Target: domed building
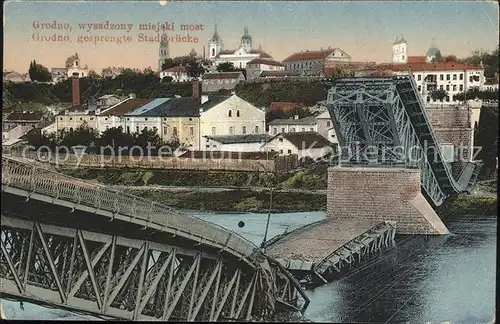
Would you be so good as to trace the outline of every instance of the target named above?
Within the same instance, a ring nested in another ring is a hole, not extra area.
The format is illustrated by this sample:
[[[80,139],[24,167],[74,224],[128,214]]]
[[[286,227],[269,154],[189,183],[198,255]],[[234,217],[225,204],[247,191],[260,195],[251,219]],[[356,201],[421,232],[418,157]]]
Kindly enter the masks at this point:
[[[431,44],[431,45],[427,51],[426,54],[426,61],[428,62],[432,62],[435,58],[441,59],[441,53],[439,49],[433,44]]]
[[[209,59],[213,60],[216,66],[222,63],[228,62],[233,63],[234,67],[238,69],[245,69],[247,62],[260,58],[272,59],[271,55],[264,52],[260,46],[258,50],[252,48],[252,38],[247,27],[245,27],[243,36],[241,38],[239,47],[234,50],[222,50],[222,40],[215,29],[214,35],[209,42]]]

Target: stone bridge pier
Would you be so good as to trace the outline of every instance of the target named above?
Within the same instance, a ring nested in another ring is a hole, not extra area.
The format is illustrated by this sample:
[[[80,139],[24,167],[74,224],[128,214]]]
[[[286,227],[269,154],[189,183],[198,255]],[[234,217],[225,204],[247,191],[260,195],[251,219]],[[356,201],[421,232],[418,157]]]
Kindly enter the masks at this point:
[[[421,192],[421,178],[420,169],[363,167],[330,167],[328,171],[327,214],[330,219],[337,220],[357,220],[396,221],[397,234],[449,234],[448,230]]]

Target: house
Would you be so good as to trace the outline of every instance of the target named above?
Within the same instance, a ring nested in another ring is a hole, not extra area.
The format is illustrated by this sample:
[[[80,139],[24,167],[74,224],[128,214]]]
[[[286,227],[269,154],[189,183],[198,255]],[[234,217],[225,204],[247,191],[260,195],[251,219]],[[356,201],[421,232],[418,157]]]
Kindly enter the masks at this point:
[[[63,81],[67,79],[68,77],[66,68],[52,68],[51,71],[52,80],[54,83],[58,83]]]
[[[113,128],[122,127],[124,133],[126,130],[125,121],[123,116],[128,113],[133,111],[141,107],[151,101],[153,99],[141,99],[129,98],[105,110],[101,111],[97,118],[97,125],[99,133],[101,133],[108,129]]]
[[[335,145],[333,146],[338,146],[338,140],[329,111],[328,110],[316,116],[317,126],[317,132],[329,141]]]
[[[117,104],[122,101],[124,101],[122,99],[115,95],[107,94],[109,95],[104,95],[98,98],[96,103],[97,105],[97,109],[101,109],[99,110],[105,109]]]
[[[72,108],[58,114],[55,118],[56,128],[58,132],[64,129],[72,131],[85,124],[86,125],[91,128],[98,129],[97,118],[94,111],[90,111],[82,106],[78,108]]]
[[[187,72],[187,68],[184,66],[176,66],[164,70],[159,73],[160,79],[161,80],[165,77],[170,77],[172,78],[172,82],[186,82],[190,81],[191,78],[189,76]]]
[[[316,132],[298,132],[294,133],[281,133],[268,140],[261,148],[263,151],[277,152],[281,155],[297,154],[298,158],[301,159],[309,158],[316,159],[323,157],[334,152],[334,150],[331,143],[322,136]]]
[[[202,100],[200,111],[200,132],[201,136],[210,135],[235,135],[258,134],[265,134],[265,112],[235,95],[229,96],[215,96]]]
[[[33,128],[42,126],[43,122],[47,120],[46,115],[42,112],[34,111],[36,112],[28,111],[16,111],[7,115],[2,124],[2,129],[11,129],[17,126],[29,126]]]
[[[297,115],[293,118],[287,119],[274,119],[268,123],[269,129],[269,134],[274,136],[280,133],[308,132],[317,132],[317,124],[316,117],[312,116],[301,118]]]
[[[272,136],[265,134],[248,134],[246,135],[225,135],[227,136],[207,135],[203,136],[204,140],[202,141],[204,142],[201,149],[206,150],[222,151],[233,152],[255,152],[260,151],[263,144],[267,142]]]
[[[322,71],[326,68],[342,63],[347,63],[351,61],[351,57],[346,52],[339,48],[329,48],[325,50],[322,49],[318,51],[304,51],[295,53],[284,59],[282,62],[286,70],[289,70],[308,74]]]
[[[498,91],[499,88],[499,84],[498,79],[488,79],[490,80],[486,80],[483,87],[483,90],[490,91]]]
[[[258,58],[250,61],[246,64],[246,79],[250,81],[254,79],[259,77],[263,71],[281,71],[285,69],[284,65],[279,62],[269,59]]]
[[[239,83],[245,81],[245,78],[242,72],[214,72],[210,73],[205,73],[202,77],[202,93],[216,92],[223,89],[229,90],[233,90]]]
[[[29,75],[27,74],[23,74],[16,72],[11,72],[3,76],[3,80],[6,81],[14,82],[15,83],[26,82],[30,81]]]

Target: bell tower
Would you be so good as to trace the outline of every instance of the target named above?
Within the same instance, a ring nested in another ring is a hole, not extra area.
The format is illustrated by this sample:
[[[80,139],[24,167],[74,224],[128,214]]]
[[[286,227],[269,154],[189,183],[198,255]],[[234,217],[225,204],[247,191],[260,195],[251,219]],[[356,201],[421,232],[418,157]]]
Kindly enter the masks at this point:
[[[219,35],[217,29],[217,25],[215,24],[214,34],[213,35],[210,39],[208,45],[209,54],[208,52],[208,58],[212,60],[223,50],[223,44],[222,39]]]
[[[164,32],[161,37],[161,41],[159,47],[159,51],[158,68],[158,72],[161,72],[162,68],[162,64],[166,61],[165,60],[169,58],[169,45],[168,38],[165,32]]]

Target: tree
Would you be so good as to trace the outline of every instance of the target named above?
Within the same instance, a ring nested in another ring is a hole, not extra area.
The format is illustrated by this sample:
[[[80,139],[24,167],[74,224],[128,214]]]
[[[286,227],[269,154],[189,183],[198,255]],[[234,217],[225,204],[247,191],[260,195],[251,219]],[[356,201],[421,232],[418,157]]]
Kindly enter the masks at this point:
[[[457,57],[454,55],[448,55],[447,57],[446,55],[445,62],[457,62]]]
[[[161,145],[162,143],[161,139],[157,133],[157,131],[153,129],[152,130],[144,129],[140,132],[141,133],[135,134],[134,141],[134,145],[140,147],[144,150],[148,150],[147,149],[148,146],[155,147],[158,149]]]
[[[448,96],[448,92],[447,91],[442,89],[437,89],[439,90],[433,90],[431,93],[431,98],[435,101],[441,101],[446,97]]]
[[[52,76],[48,69],[42,65],[41,64],[37,64],[35,60],[34,59],[31,63],[30,61],[29,74],[31,81],[48,82],[52,81]]]
[[[187,72],[188,76],[193,77],[198,77],[202,75],[202,74],[206,72],[205,70],[198,62],[194,61],[192,63],[187,66]]]
[[[88,77],[90,77],[95,79],[99,79],[100,77],[100,75],[96,72],[94,70],[90,70],[88,74]]]
[[[173,81],[173,77],[169,76],[166,76],[162,78],[161,81],[163,83],[169,83]]]
[[[162,71],[170,68],[176,66],[173,59],[169,58],[167,59],[162,63],[161,68]]]
[[[134,145],[134,136],[128,133],[124,133],[122,127],[114,127],[106,130],[102,133],[98,141],[99,146],[104,147],[109,146],[114,148],[125,147],[130,147]]]
[[[235,68],[233,63],[231,62],[226,62],[219,64],[217,67],[217,71],[220,72],[230,72],[235,71]]]
[[[60,145],[68,148],[69,150],[73,146],[83,145],[87,147],[87,152],[91,150],[95,145],[98,141],[99,135],[96,129],[90,127],[85,123],[82,124],[74,130],[62,131],[59,135]]]
[[[149,68],[145,68],[143,71],[143,74],[154,74],[154,72],[151,67],[147,67]]]

